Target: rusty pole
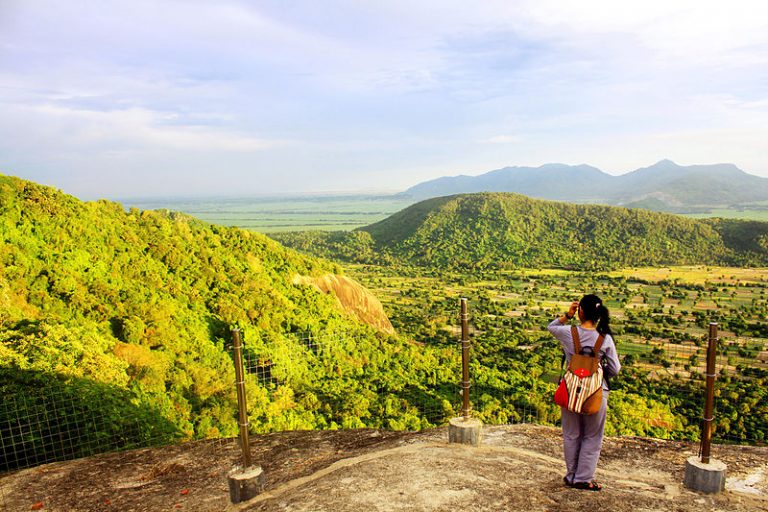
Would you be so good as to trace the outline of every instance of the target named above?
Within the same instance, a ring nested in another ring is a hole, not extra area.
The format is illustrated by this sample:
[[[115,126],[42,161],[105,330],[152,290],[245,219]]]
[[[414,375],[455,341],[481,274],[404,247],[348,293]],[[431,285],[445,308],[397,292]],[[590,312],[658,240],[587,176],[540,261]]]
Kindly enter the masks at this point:
[[[243,469],[251,467],[250,445],[249,440],[247,406],[245,386],[245,375],[243,365],[241,330],[233,327],[232,331],[234,355],[235,360],[236,386],[238,402],[240,437],[241,446],[243,454]]]
[[[460,299],[461,313],[461,334],[462,356],[462,381],[461,385],[463,394],[462,414],[465,421],[469,419],[470,413],[470,403],[469,396],[470,388],[469,365],[469,350],[470,346],[469,339],[468,320],[469,316],[468,311],[468,301],[465,297]]]
[[[706,397],[703,422],[701,463],[709,464],[710,458],[712,431],[712,426],[714,410],[714,387],[716,364],[718,324],[712,321],[709,325],[709,340],[707,356],[706,385]]]

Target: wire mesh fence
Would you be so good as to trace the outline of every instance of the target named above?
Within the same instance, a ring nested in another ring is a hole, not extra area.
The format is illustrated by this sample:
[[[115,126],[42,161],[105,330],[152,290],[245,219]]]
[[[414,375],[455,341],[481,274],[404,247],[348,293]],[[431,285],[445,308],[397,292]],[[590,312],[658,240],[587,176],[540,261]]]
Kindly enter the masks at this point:
[[[650,437],[700,441],[705,401],[705,384],[707,369],[707,347],[705,341],[675,342],[667,340],[648,340],[648,343],[617,343],[623,366],[622,373],[612,381],[614,399],[609,401],[608,417],[606,430],[609,435],[642,435]],[[768,374],[768,339],[718,340],[715,372],[713,442],[724,444],[741,444],[764,445],[768,442],[768,404],[764,405],[759,393]],[[559,358],[541,372],[539,381],[523,381],[514,389],[504,389],[474,380],[471,390],[473,408],[486,421],[559,425],[560,411],[552,402],[556,383],[562,372]],[[657,406],[643,397],[669,404],[666,408]],[[475,343],[483,343],[480,337]]]
[[[420,429],[443,425],[461,411],[461,351],[459,342],[449,349],[456,366],[450,379],[426,375],[423,382],[393,384],[384,382],[362,389],[354,383],[377,381],[376,368],[359,345],[388,342],[357,334],[330,332],[293,334],[270,340],[244,340],[244,366],[249,384],[249,405],[253,432],[316,428],[352,428],[365,426],[387,429]],[[98,386],[54,379],[22,382],[24,392],[6,393],[0,405],[0,479],[10,471],[98,454],[180,442],[169,424],[157,421],[157,413],[139,405],[133,393],[106,393]],[[700,439],[706,367],[706,344],[704,340],[674,341],[654,339],[617,344],[624,363],[623,373],[640,376],[643,388],[627,389],[617,385],[609,405],[608,434],[684,439],[696,441]],[[753,389],[756,382],[763,382],[768,368],[768,339],[753,338],[720,340],[717,353],[714,442],[719,443],[765,444],[768,425],[768,411]],[[560,413],[552,398],[560,368],[558,354],[548,359],[548,366],[535,371],[537,377],[510,382],[494,382],[476,371],[489,363],[481,350],[472,351],[471,400],[474,415],[491,424],[529,423],[558,426]],[[667,409],[653,405],[654,386],[675,391]],[[552,345],[524,347],[530,354],[553,349]],[[13,501],[4,489],[0,493],[0,508]],[[652,399],[627,401],[628,392]],[[472,341],[476,350],[484,342],[481,332]],[[301,417],[302,407],[313,414]]]
[[[650,341],[646,343],[618,344],[624,366],[623,374],[629,374],[629,380],[641,380],[646,389],[622,389],[615,378],[616,395],[624,394],[623,401],[609,406],[608,433],[612,435],[635,435],[696,441],[700,440],[704,403],[706,364],[706,342],[701,340],[681,342]],[[280,339],[257,348],[246,344],[245,370],[261,386],[266,389],[271,400],[292,384],[292,377],[309,373],[325,375],[330,379],[345,377],[337,363],[341,345],[357,341],[344,335],[308,335]],[[470,393],[473,413],[487,423],[502,424],[529,423],[548,425],[559,425],[560,411],[552,399],[560,368],[560,360],[539,372],[539,378],[518,380],[514,386],[476,378],[475,371],[487,363],[473,353]],[[767,421],[765,409],[755,410],[751,420],[742,407],[734,413],[739,385],[748,387],[754,371],[764,371],[768,364],[763,356],[768,348],[768,340],[753,339],[746,342],[752,352],[744,354],[744,342],[719,342],[716,371],[714,441],[720,443],[761,444],[766,442],[765,434],[743,423]],[[400,393],[401,405],[412,409],[423,421],[420,426],[440,426],[461,412],[461,346],[455,345],[455,377],[452,382],[427,389],[415,386]],[[343,400],[327,402],[324,411],[330,428],[343,427],[346,410]],[[654,387],[663,388],[673,395],[664,397],[669,408],[653,404]],[[367,425],[388,428],[387,423],[373,420]],[[361,368],[361,373],[351,378],[369,378]],[[482,336],[473,343],[483,343]],[[651,399],[641,399],[646,394]]]
[[[45,510],[69,510],[68,506],[54,506],[55,502],[61,498],[48,495],[44,487],[36,490],[34,499],[30,499],[30,490],[5,485],[17,472],[34,470],[41,465],[116,452],[113,463],[118,465],[132,456],[129,451],[139,448],[158,447],[181,443],[181,437],[175,426],[151,406],[143,405],[139,397],[132,392],[77,378],[69,378],[54,374],[31,374],[21,371],[10,372],[5,370],[0,373],[0,390],[3,396],[0,406],[0,510],[29,510],[33,505]],[[228,440],[218,440],[205,445],[213,454],[225,446]]]
[[[444,389],[433,388],[427,383],[415,382],[394,386],[386,382],[377,382],[379,377],[369,361],[369,355],[357,348],[362,343],[371,346],[372,337],[345,333],[311,334],[307,333],[273,339],[266,343],[244,339],[244,367],[246,372],[263,391],[268,402],[277,403],[289,392],[293,398],[313,396],[313,403],[306,406],[312,410],[314,425],[298,422],[291,425],[282,424],[285,429],[314,427],[327,428],[353,428],[360,427],[391,428],[422,428],[443,425],[452,411],[460,409],[461,395],[455,392],[446,394]],[[409,413],[409,418],[418,420],[404,424],[389,420],[404,410]],[[257,432],[274,430],[263,422],[252,421],[252,430]],[[248,399],[252,417],[259,405]],[[365,381],[366,386],[356,386]]]
[[[115,400],[127,399],[129,397],[108,397],[85,393],[80,389],[58,388],[52,385],[49,389],[33,390],[24,394],[5,395],[0,407],[0,472],[31,467],[45,463],[72,459],[112,451],[163,444],[173,442],[175,438],[172,427],[166,421],[158,421],[143,407],[133,406],[130,401],[116,404]]]
[[[763,444],[767,442],[768,411],[757,394],[768,372],[768,340],[755,338],[739,338],[717,340],[715,371],[715,418],[713,439],[719,443]],[[663,381],[683,398],[675,413],[682,417],[686,425],[699,425],[703,414],[705,382],[707,371],[707,344],[701,340],[687,342],[655,341],[646,345],[644,350],[637,352],[637,346],[633,347],[635,357],[632,363],[655,381]]]

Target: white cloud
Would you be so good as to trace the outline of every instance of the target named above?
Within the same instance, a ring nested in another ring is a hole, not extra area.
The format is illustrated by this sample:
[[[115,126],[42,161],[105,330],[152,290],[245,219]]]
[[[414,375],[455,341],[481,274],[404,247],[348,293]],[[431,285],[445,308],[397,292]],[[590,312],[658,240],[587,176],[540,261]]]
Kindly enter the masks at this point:
[[[334,190],[333,179],[375,188],[386,172],[408,177],[409,168],[441,175],[440,169],[489,170],[485,167],[553,162],[588,163],[622,172],[666,158],[690,162],[731,160],[747,169],[768,172],[764,142],[768,71],[768,2],[688,0],[626,2],[587,0],[488,0],[470,5],[461,0],[388,1],[372,3],[337,1],[293,4],[239,0],[107,0],[100,2],[0,0],[0,49],[4,72],[0,73],[0,156],[20,171],[39,168],[75,173],[86,167],[112,170],[117,158],[125,172],[138,168],[161,170],[169,181],[195,167],[202,177],[208,165],[261,174],[257,183],[266,187],[291,173],[307,172],[300,185],[312,189],[314,174],[323,176],[321,185]]]
[[[4,111],[17,120],[14,128],[6,127],[6,137],[11,138],[37,133],[34,139],[35,146],[47,148],[49,158],[56,159],[57,153],[88,152],[88,158],[96,158],[103,152],[115,151],[138,152],[145,150],[176,150],[198,152],[256,152],[287,145],[292,142],[285,140],[265,139],[214,127],[189,125],[173,125],[178,118],[177,114],[157,112],[138,108],[107,111],[81,110],[48,104],[33,106],[18,106]]]
[[[73,144],[90,146],[96,150],[103,145],[111,145],[130,148],[157,148],[190,151],[228,151],[243,152],[260,151],[281,145],[285,145],[288,141],[262,139],[250,136],[202,126],[182,126],[164,125],[177,119],[176,114],[165,114],[138,108],[104,112],[70,109],[45,105],[34,108],[37,112],[51,118],[51,122],[71,127],[70,139]]]

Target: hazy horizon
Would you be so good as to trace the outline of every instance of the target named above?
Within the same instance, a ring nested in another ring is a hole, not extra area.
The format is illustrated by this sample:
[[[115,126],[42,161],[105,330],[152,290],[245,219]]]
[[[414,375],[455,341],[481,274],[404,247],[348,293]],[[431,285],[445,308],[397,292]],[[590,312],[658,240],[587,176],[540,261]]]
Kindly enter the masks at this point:
[[[232,201],[244,200],[277,201],[284,199],[309,199],[313,198],[324,199],[351,197],[385,197],[403,194],[409,188],[415,185],[436,179],[448,177],[467,176],[474,177],[506,168],[524,167],[537,168],[549,165],[568,165],[572,167],[591,164],[586,163],[570,165],[557,162],[551,162],[536,166],[521,166],[511,165],[496,169],[491,169],[472,174],[468,173],[438,176],[413,184],[401,189],[374,188],[351,190],[299,191],[276,191],[260,193],[256,192],[209,192],[201,191],[197,193],[186,192],[122,196],[113,194],[89,197],[83,197],[63,189],[61,191],[85,201],[104,199],[122,203],[153,203],[213,200]],[[660,161],[616,174],[612,174],[598,168],[602,172],[611,176],[617,177],[660,163]],[[730,161],[717,163],[691,164],[692,165],[730,165]],[[768,179],[768,177],[759,175],[740,169],[747,174]],[[689,167],[676,162],[671,162],[682,167]],[[40,184],[56,187],[53,184]]]

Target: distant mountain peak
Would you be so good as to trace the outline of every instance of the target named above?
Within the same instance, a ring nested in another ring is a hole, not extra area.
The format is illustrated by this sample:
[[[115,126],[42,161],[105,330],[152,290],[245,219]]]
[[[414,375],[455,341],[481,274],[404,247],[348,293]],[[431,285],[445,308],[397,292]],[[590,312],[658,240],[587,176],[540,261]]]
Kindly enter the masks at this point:
[[[554,163],[547,163],[540,166],[539,169],[543,170],[554,169],[580,169],[599,170],[594,167],[587,164],[570,165],[566,164],[553,162]]]
[[[671,172],[675,173],[688,169],[685,167],[680,165],[669,159],[663,159],[649,166],[645,167],[639,168],[634,171],[627,173],[627,175],[647,173],[648,172],[660,173]]]
[[[654,208],[674,212],[694,208],[716,208],[768,201],[768,179],[747,173],[732,164],[712,164],[680,165],[669,159],[662,159],[654,164],[617,176],[609,175],[597,168],[586,164],[570,165],[553,162],[536,167],[514,166],[506,167],[475,176],[442,177],[415,185],[403,193],[417,199],[475,192],[514,192],[537,198],[574,202],[623,205],[647,202],[650,197],[656,199]],[[565,183],[575,185],[563,187]]]

